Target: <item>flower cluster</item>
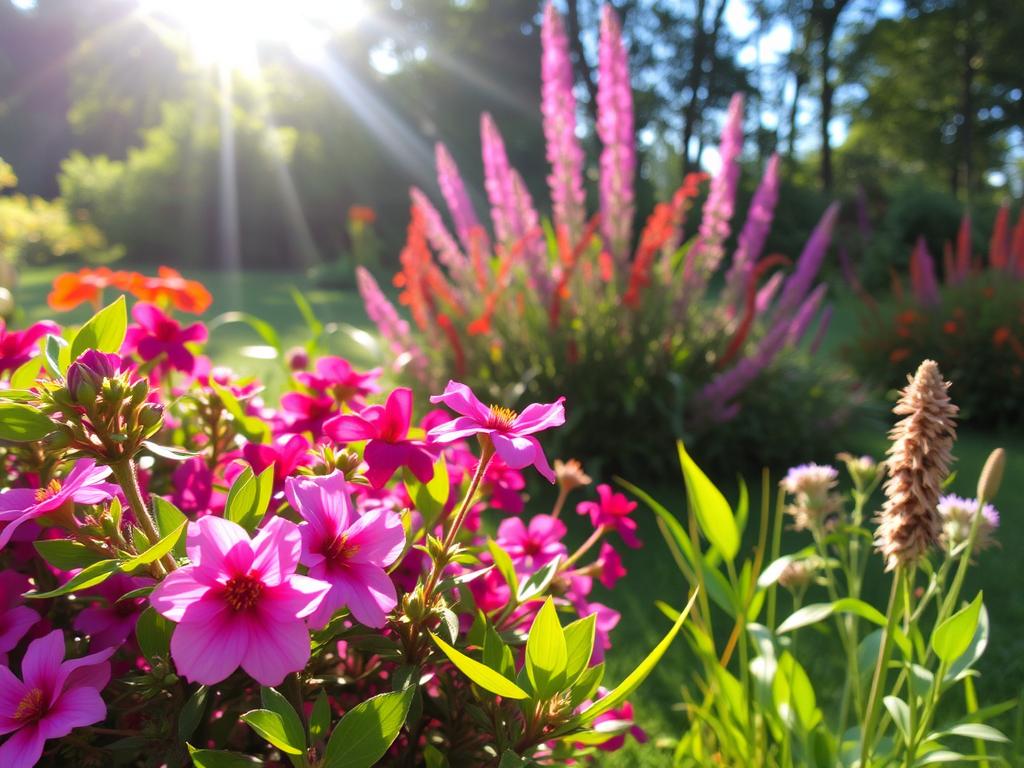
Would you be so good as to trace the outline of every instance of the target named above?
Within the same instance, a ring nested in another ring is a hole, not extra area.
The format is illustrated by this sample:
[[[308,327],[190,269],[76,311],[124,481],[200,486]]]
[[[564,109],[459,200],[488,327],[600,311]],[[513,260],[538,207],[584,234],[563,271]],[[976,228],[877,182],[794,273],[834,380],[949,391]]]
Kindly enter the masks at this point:
[[[723,134],[721,172],[713,179],[699,229],[687,243],[683,223],[700,190],[701,175],[688,175],[671,199],[656,206],[636,238],[633,231],[637,157],[628,58],[617,16],[609,5],[602,10],[600,26],[596,133],[602,146],[598,172],[599,212],[589,218],[586,210],[585,157],[578,133],[570,45],[561,17],[551,3],[543,15],[541,107],[550,170],[551,226],[543,222],[522,178],[509,161],[499,129],[487,114],[481,120],[484,179],[493,233],[481,223],[452,155],[442,144],[437,147],[438,184],[452,227],[423,191],[414,188],[408,237],[395,283],[413,322],[410,328],[365,269],[359,272],[359,285],[368,313],[396,353],[409,381],[438,387],[451,373],[500,399],[497,383],[518,385],[518,396],[548,399],[563,391],[578,403],[581,424],[601,418],[607,442],[591,431],[573,442],[621,464],[640,441],[621,440],[627,434],[661,437],[666,444],[683,431],[710,434],[714,425],[733,420],[750,400],[745,395],[778,366],[799,364],[796,356],[782,354],[806,341],[814,349],[828,319],[823,285],[815,285],[838,209],[826,211],[790,274],[767,274],[786,260],[762,255],[778,196],[779,159],[770,159],[730,261],[725,248],[733,229],[743,140],[743,98],[737,94],[730,105]],[[708,291],[709,283],[726,264],[727,291]],[[625,392],[631,393],[623,407],[595,409]],[[675,417],[666,419],[650,402],[670,403]]]
[[[401,765],[429,748],[447,750],[455,763],[482,764],[506,753],[560,764],[620,746],[628,733],[644,738],[623,695],[600,688],[618,614],[598,596],[626,575],[615,540],[638,547],[633,502],[604,484],[576,505],[591,530],[577,546],[561,515],[571,494],[584,494],[591,480],[576,461],[550,463],[540,439],[566,421],[564,397],[521,409],[481,402],[471,388],[454,380],[431,399],[433,411],[408,388],[382,389],[379,370],[359,371],[341,357],[290,358],[289,386],[272,407],[258,384],[215,366],[203,354],[209,331],[203,323],[182,324],[174,312],[196,309],[169,286],[196,297],[189,281],[163,274],[163,295],[119,274],[96,271],[57,280],[64,302],[94,299],[101,287],[137,290],[138,303],[113,302],[76,330],[48,322],[6,335],[0,350],[0,453],[7,487],[0,491],[0,684],[0,764],[28,768],[52,748],[73,762],[113,749],[114,735],[133,734],[140,750],[184,750],[184,742],[269,756],[271,749],[323,759],[334,713],[345,712],[344,729],[379,730],[372,702],[390,700],[407,714],[414,696],[423,706],[374,742],[375,758]],[[558,482],[558,500],[541,514],[528,514],[525,490],[535,469],[536,481]],[[271,736],[264,718],[308,717],[311,706],[320,734]],[[198,697],[208,697],[209,717],[188,714]],[[237,712],[250,727],[225,731]]]

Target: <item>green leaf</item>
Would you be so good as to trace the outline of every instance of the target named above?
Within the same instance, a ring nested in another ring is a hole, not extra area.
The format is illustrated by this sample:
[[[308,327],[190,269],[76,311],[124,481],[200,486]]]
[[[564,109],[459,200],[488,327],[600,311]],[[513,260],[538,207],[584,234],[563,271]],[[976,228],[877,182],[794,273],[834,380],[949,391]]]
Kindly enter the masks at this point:
[[[378,762],[397,737],[406,719],[416,688],[411,687],[403,691],[380,694],[362,702],[348,711],[335,728],[329,740],[324,757],[324,768],[370,768]]]
[[[118,570],[118,560],[103,560],[88,566],[61,586],[48,592],[40,593],[31,592],[23,595],[28,598],[43,599],[65,595],[79,590],[83,590],[101,583]]]
[[[682,441],[677,441],[677,448],[681,467],[684,476],[689,503],[694,510],[700,528],[707,540],[728,560],[734,560],[739,548],[739,532],[729,504],[721,493],[707,477],[688,454]]]
[[[787,650],[779,658],[777,664],[777,673],[773,682],[773,696],[776,708],[787,722],[792,722],[804,731],[810,731],[821,719],[822,715],[816,704],[816,698],[813,686],[805,670]]]
[[[264,739],[285,753],[299,755],[304,753],[305,739],[303,738],[293,741],[294,734],[289,734],[282,717],[276,712],[265,709],[256,709],[245,713],[241,716],[241,720],[249,725]]]
[[[206,749],[196,749],[188,744],[189,751],[193,764],[197,768],[252,768],[265,765],[262,761],[254,757],[236,752]]]
[[[614,689],[583,712],[577,720],[584,725],[591,723],[600,715],[619,706],[641,685],[664,655],[681,629],[697,597],[697,593],[695,589],[685,608],[667,634],[639,665]]]
[[[998,729],[983,723],[969,722],[955,725],[940,732],[929,736],[927,740],[937,739],[947,736],[958,736],[1000,743],[1009,743],[1010,739]]]
[[[510,588],[513,595],[518,595],[518,580],[513,563],[510,556],[492,539],[488,539],[488,548],[492,555],[495,565]]]
[[[325,691],[322,687],[318,694],[313,706],[309,723],[309,743],[313,745],[326,735],[330,726],[331,712],[329,701]]]
[[[525,768],[531,765],[531,761],[518,755],[510,749],[504,752],[498,765],[498,768]]]
[[[480,687],[490,692],[507,698],[520,700],[528,698],[528,694],[515,683],[489,667],[464,654],[445,642],[435,634],[430,635],[439,648],[452,663],[458,669],[474,683]]]
[[[934,629],[931,638],[931,645],[939,659],[948,664],[952,663],[967,651],[970,646],[979,622],[979,618],[982,606],[983,593],[979,592],[969,605],[947,618]]]
[[[487,624],[483,644],[483,663],[506,678],[514,678],[516,674],[514,659],[510,648],[506,645],[497,631],[491,624]]]
[[[552,598],[548,597],[532,623],[527,642],[525,660],[525,670],[534,690],[542,700],[550,698],[561,690],[565,682],[568,657],[566,639]]]
[[[92,550],[80,543],[69,539],[49,539],[34,542],[34,546],[41,557],[49,564],[62,571],[68,571],[83,568],[106,559],[103,555]]]
[[[177,728],[179,740],[184,741],[191,737],[204,715],[210,688],[204,685],[200,685],[187,700],[179,715]]]
[[[522,604],[544,593],[547,589],[556,574],[561,563],[561,555],[559,555],[533,573],[519,585],[517,596],[517,602]]]
[[[570,700],[573,708],[578,707],[588,700],[592,700],[603,680],[605,669],[604,662],[585,669],[573,685],[571,689]]]
[[[442,455],[434,464],[434,473],[432,478],[426,483],[419,482],[407,467],[403,469],[403,479],[407,490],[415,508],[422,515],[424,528],[429,530],[442,513],[449,497],[450,491],[450,485],[446,462]]]
[[[834,614],[852,613],[878,626],[884,627],[887,623],[885,615],[866,602],[853,598],[842,598],[831,603],[818,603],[805,606],[797,610],[779,625],[777,632],[783,634],[821,621]],[[896,626],[892,638],[904,655],[910,658],[911,652],[910,641],[902,630]]]
[[[30,359],[17,368],[11,375],[9,382],[11,388],[17,390],[28,389],[35,385],[43,368],[43,365],[40,359],[34,357]]]
[[[239,311],[231,311],[219,315],[206,324],[211,333],[220,326],[235,323],[241,323],[247,325],[269,346],[274,348],[280,356],[283,350],[278,334],[271,324],[251,314]]]
[[[70,359],[74,360],[87,350],[94,349],[104,353],[115,353],[119,351],[125,338],[127,326],[127,313],[125,299],[123,295],[112,303],[98,312],[83,325],[75,336],[71,345]]]
[[[147,660],[152,665],[157,658],[168,659],[171,636],[175,625],[157,612],[151,607],[147,607],[139,616],[136,622],[135,633],[139,646]]]
[[[48,334],[43,345],[43,352],[42,361],[47,371],[56,379],[60,379],[66,370],[67,366],[65,362],[69,357],[69,346],[66,340],[54,334]]]
[[[181,462],[199,455],[198,453],[189,451],[173,446],[163,446],[152,441],[146,440],[142,444],[148,451],[158,457],[171,461]]]
[[[183,523],[187,523],[188,519],[181,510],[176,507],[173,503],[161,496],[151,495],[154,516],[156,520],[158,531],[163,535],[173,531]],[[186,537],[181,537],[171,550],[176,557],[184,557],[186,553]]]
[[[247,467],[236,479],[229,492],[224,515],[227,519],[237,523],[251,533],[261,522],[267,510],[273,492],[274,466],[272,463],[256,477],[251,467]]]
[[[5,440],[13,442],[32,442],[41,440],[55,430],[56,426],[51,418],[34,407],[20,403],[8,402],[0,402],[0,440]]]
[[[217,394],[229,414],[233,417],[236,428],[247,438],[253,442],[262,443],[268,442],[270,438],[270,427],[262,420],[253,416],[249,416],[242,405],[230,390],[222,386],[211,378],[210,386]]]
[[[595,639],[597,614],[595,613],[573,622],[564,628],[564,632],[567,651],[566,680],[566,685],[573,685],[588,665],[592,656]]]
[[[185,531],[188,524],[187,520],[179,524],[177,528],[141,553],[121,563],[121,569],[124,573],[128,573],[141,566],[154,562],[172,551],[179,541],[184,540]]]
[[[907,703],[898,697],[892,695],[883,697],[883,703],[900,732],[905,744],[909,744],[912,738],[910,709]]]
[[[261,702],[263,707],[279,715],[282,719],[288,744],[305,747],[306,743],[305,734],[302,721],[295,709],[281,693],[270,687],[261,687]]]

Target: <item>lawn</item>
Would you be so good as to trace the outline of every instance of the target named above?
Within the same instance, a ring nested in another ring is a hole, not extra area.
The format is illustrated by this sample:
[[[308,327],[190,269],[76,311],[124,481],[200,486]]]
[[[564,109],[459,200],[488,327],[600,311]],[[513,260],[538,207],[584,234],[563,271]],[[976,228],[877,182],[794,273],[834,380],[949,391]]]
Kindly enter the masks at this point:
[[[1024,678],[1024,640],[1015,629],[1024,625],[1024,602],[1014,591],[1019,579],[1015,553],[1024,545],[1024,531],[1011,500],[1024,497],[1024,437],[973,432],[965,423],[955,452],[958,458],[952,491],[973,497],[977,476],[991,448],[1002,445],[1009,453],[1004,485],[996,503],[1002,515],[1001,547],[986,553],[982,564],[970,577],[967,594],[982,588],[993,623],[992,636],[978,685],[982,701],[990,703],[1020,696],[1019,682]],[[189,275],[203,280],[216,298],[209,318],[228,311],[242,311],[270,322],[277,330],[285,347],[305,342],[308,330],[288,288],[295,287],[311,304],[319,319],[330,329],[330,348],[362,365],[379,364],[381,352],[372,339],[354,329],[368,329],[359,297],[355,293],[317,289],[300,276],[249,272],[234,279],[215,273]],[[642,508],[636,512],[644,548],[622,552],[629,575],[614,592],[594,595],[623,614],[615,634],[608,679],[618,682],[664,634],[669,624],[653,605],[659,599],[675,605],[683,604],[688,587],[668,554],[650,512]],[[601,763],[610,766],[669,766],[669,753],[656,747],[657,741],[679,731],[685,717],[674,706],[680,699],[679,690],[690,663],[683,642],[677,643],[634,700],[638,720],[653,737],[648,745],[632,744]],[[261,339],[244,324],[218,326],[212,333],[209,351],[213,359],[244,372],[262,375],[272,390],[284,381],[284,373],[278,361],[264,359]],[[55,269],[24,271],[15,296],[31,320],[49,316],[44,299]],[[847,450],[881,457],[885,449],[887,423],[873,415],[853,431]],[[826,354],[837,355],[856,322],[856,308],[852,300],[842,299],[825,346]],[[682,517],[684,510],[682,481],[627,478],[645,487],[652,495]],[[818,690],[828,690],[829,658],[812,668]],[[585,525],[570,514],[571,537],[580,542],[587,533]],[[548,489],[536,489],[535,503],[546,502]],[[794,548],[806,544],[794,534],[789,536]],[[1006,717],[999,725],[1013,730],[1013,718]],[[667,446],[652,446],[652,450],[673,450]],[[735,481],[725,477],[724,489]],[[825,455],[806,459],[831,460]]]

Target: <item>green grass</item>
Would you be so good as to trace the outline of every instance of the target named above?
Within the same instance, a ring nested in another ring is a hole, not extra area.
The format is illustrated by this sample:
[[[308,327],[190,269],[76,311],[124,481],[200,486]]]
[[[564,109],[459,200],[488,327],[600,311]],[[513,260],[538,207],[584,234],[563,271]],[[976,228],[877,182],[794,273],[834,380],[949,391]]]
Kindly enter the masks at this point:
[[[1000,548],[986,552],[969,577],[965,595],[982,588],[992,621],[992,636],[977,685],[983,704],[1020,696],[1024,674],[1024,637],[1017,631],[1024,626],[1024,600],[1015,592],[1019,586],[1018,554],[1024,547],[1024,531],[1016,504],[1024,495],[1024,436],[977,433],[964,424],[956,447],[957,473],[951,490],[973,497],[978,474],[991,448],[1003,445],[1009,456],[1003,487],[996,501],[1001,513]],[[363,344],[346,331],[345,326],[369,327],[359,297],[353,293],[315,289],[304,277],[265,272],[246,273],[234,279],[216,273],[190,274],[206,283],[216,300],[206,319],[227,311],[244,311],[272,323],[286,347],[303,343],[309,334],[289,290],[294,285],[312,305],[321,321],[337,331],[329,336],[330,348],[362,365],[380,364],[382,350]],[[653,606],[657,599],[680,607],[689,588],[672,561],[649,511],[642,507],[636,512],[644,548],[632,551],[620,546],[629,574],[611,594],[596,585],[594,598],[620,611],[623,618],[614,633],[607,680],[612,683],[622,679],[660,639],[670,624]],[[689,680],[690,659],[684,643],[678,641],[633,700],[638,722],[650,733],[651,742],[642,746],[629,741],[626,748],[600,761],[605,766],[670,766],[670,753],[656,743],[681,731],[686,718],[676,708],[682,683]],[[263,343],[252,330],[239,324],[217,328],[212,334],[208,353],[217,363],[231,366],[242,372],[262,376],[272,391],[285,380],[279,362],[253,358],[250,346]],[[46,317],[45,295],[56,269],[23,272],[16,296],[30,320]],[[852,432],[847,451],[883,456],[888,421],[869,413]],[[852,299],[842,298],[823,350],[834,357],[856,329],[857,309]],[[680,517],[684,517],[684,498],[681,480],[645,483],[643,478],[627,478],[638,483]],[[811,669],[817,689],[826,691],[838,683],[828,677],[839,659],[825,659]],[[587,533],[585,523],[568,511],[571,544],[581,542]],[[534,509],[543,511],[548,490],[537,488]],[[807,543],[793,533],[786,538],[794,549]],[[675,451],[672,445],[650,446],[651,451]],[[718,478],[726,488],[735,484],[733,478]],[[82,320],[85,310],[62,320]],[[808,594],[807,600],[824,599],[824,595]],[[806,457],[827,461],[832,457]]]

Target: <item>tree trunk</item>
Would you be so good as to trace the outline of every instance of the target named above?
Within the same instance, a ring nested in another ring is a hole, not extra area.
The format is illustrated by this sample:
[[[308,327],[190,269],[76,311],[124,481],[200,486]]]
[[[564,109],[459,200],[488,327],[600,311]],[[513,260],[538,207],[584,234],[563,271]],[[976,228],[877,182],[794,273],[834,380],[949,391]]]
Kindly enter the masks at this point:
[[[567,0],[566,30],[573,53],[573,61],[576,72],[576,77],[584,83],[588,94],[587,109],[596,126],[597,116],[597,88],[592,71],[586,60],[583,44],[581,37],[578,7],[578,0]]]
[[[787,136],[787,150],[786,155],[788,161],[792,162],[795,157],[795,146],[798,133],[797,122],[799,101],[806,79],[801,71],[797,70],[794,74],[795,75],[794,96],[790,107],[789,120],[789,124]]]
[[[687,77],[687,87],[690,91],[689,99],[684,109],[683,118],[683,129],[681,150],[682,172],[684,176],[692,170],[693,166],[690,160],[690,143],[694,135],[698,118],[699,92],[702,79],[702,71],[705,55],[706,35],[704,25],[704,18],[706,6],[706,0],[698,0],[694,20],[694,30],[693,53],[690,70]]]

